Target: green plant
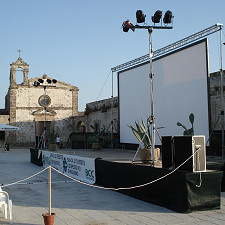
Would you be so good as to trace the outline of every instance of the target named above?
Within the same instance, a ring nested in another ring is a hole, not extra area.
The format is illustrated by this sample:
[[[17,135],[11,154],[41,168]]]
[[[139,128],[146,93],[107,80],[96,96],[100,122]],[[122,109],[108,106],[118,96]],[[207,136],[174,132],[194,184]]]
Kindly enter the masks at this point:
[[[131,128],[131,129],[133,133],[140,143],[143,143],[145,149],[146,148],[151,148],[152,144],[151,145],[150,131],[149,127],[145,125],[144,121],[142,119],[141,124],[138,120],[137,123],[135,120],[136,129],[132,126],[131,125],[127,127]]]
[[[47,136],[49,143],[53,144],[51,143],[56,143],[56,137],[59,135],[57,134],[59,133],[55,132],[54,128],[53,130],[47,133]]]
[[[94,125],[96,126],[91,125],[90,127],[94,130],[94,136],[90,138],[89,137],[89,142],[93,143],[97,143],[104,144],[108,141],[109,137],[109,136],[106,132],[105,126],[101,127],[103,128],[98,128],[98,126]]]
[[[189,120],[192,126],[190,129],[187,129],[184,125],[179,122],[177,122],[177,126],[181,126],[184,130],[183,135],[194,135],[194,125],[193,127],[194,121],[194,115],[192,112],[189,116]]]

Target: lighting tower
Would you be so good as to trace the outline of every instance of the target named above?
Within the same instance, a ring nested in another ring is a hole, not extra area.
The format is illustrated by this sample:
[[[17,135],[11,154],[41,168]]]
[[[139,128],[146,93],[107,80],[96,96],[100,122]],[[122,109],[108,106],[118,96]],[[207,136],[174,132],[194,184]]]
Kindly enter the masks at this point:
[[[150,98],[151,100],[151,104],[150,115],[148,119],[148,123],[147,125],[150,129],[151,146],[152,154],[152,165],[154,168],[154,159],[155,139],[155,132],[157,132],[157,129],[155,124],[154,109],[153,88],[153,75],[154,77],[153,70],[153,65],[152,60],[153,56],[152,43],[152,37],[151,39],[153,29],[172,29],[173,27],[168,25],[172,23],[172,20],[173,16],[172,12],[168,10],[165,14],[163,20],[164,26],[162,26],[162,21],[160,26],[156,26],[155,23],[160,23],[162,15],[162,11],[158,10],[155,13],[153,17],[152,15],[152,22],[155,24],[152,26],[150,26],[145,23],[145,20],[146,16],[141,10],[137,10],[136,15],[137,23],[143,23],[143,25],[142,26],[138,25],[139,24],[134,25],[128,20],[124,21],[122,25],[122,27],[124,32],[128,32],[130,28],[133,32],[137,29],[146,29],[148,30],[149,38],[149,50],[150,68],[149,79],[150,77],[151,94]],[[133,160],[133,162],[138,152],[137,150]],[[143,141],[146,134],[144,134]]]
[[[47,126],[46,128],[46,117],[47,107],[47,103],[46,88],[49,87],[57,87],[54,85],[58,82],[57,81],[56,79],[51,79],[47,78],[49,79],[38,79],[38,81],[34,81],[34,86],[37,87],[39,86],[44,88],[44,126],[41,140],[40,147],[44,149],[45,147],[45,143]]]

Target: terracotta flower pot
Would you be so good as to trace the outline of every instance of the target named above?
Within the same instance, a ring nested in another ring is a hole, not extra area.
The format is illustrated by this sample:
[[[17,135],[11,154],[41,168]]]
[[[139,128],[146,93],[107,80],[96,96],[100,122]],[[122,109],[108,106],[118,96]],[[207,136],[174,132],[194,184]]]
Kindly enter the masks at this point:
[[[49,146],[49,150],[52,151],[56,151],[57,149],[57,144],[55,143],[50,143]]]
[[[101,150],[102,149],[102,145],[99,143],[93,143],[92,145],[92,149],[95,150]]]
[[[54,223],[55,213],[51,213],[51,215],[48,214],[50,213],[43,213],[42,215],[44,219],[44,224],[47,225],[53,225]]]
[[[142,148],[144,149],[140,149],[139,154],[140,158],[142,162],[143,163],[147,164],[151,164],[152,162],[152,151],[151,147],[150,149]],[[157,161],[159,159],[160,155],[160,150],[159,148],[155,148],[154,151],[154,161]]]

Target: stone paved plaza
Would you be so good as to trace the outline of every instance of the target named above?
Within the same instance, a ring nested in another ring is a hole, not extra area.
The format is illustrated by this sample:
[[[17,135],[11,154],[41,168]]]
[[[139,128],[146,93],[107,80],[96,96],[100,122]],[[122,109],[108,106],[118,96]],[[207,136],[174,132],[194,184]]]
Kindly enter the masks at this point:
[[[114,191],[104,190],[91,187],[74,182],[63,182],[68,179],[59,174],[52,172],[52,212],[56,213],[55,221],[54,225],[104,225],[108,224],[113,225],[130,225],[149,224],[153,225],[168,224],[174,225],[177,224],[200,224],[204,225],[211,224],[225,224],[225,192],[221,192],[221,209],[217,210],[199,211],[188,214],[177,213],[162,207],[138,200]],[[44,224],[42,214],[48,212],[48,179],[48,171],[44,172],[21,184],[18,184],[3,188],[2,189],[8,192],[13,203],[13,224],[20,225],[35,225]],[[0,183],[3,184],[11,183],[28,177],[42,170],[43,168],[30,163],[30,154],[29,149],[22,149],[18,150],[14,149],[7,152],[0,153]],[[116,158],[120,155],[120,159],[124,159],[131,160],[134,155],[134,151],[107,151],[95,152],[91,150],[73,150],[73,153],[89,157],[100,156],[105,159]],[[0,212],[0,224],[10,224],[9,220],[4,219],[3,214]],[[25,184],[28,182],[34,184]]]

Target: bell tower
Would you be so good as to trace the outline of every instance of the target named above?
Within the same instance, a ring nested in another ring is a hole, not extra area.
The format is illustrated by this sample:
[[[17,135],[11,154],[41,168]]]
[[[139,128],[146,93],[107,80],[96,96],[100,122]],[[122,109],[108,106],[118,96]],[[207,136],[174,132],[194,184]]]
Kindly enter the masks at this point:
[[[23,71],[23,81],[21,85],[26,85],[24,86],[28,85],[28,78],[29,68],[29,64],[28,64],[22,60],[21,56],[20,58],[20,52],[23,51],[19,49],[18,52],[19,52],[19,56],[16,62],[14,62],[11,64],[9,65],[11,66],[10,71],[10,87],[16,86],[17,85],[16,80],[16,72],[18,68],[21,68]]]

